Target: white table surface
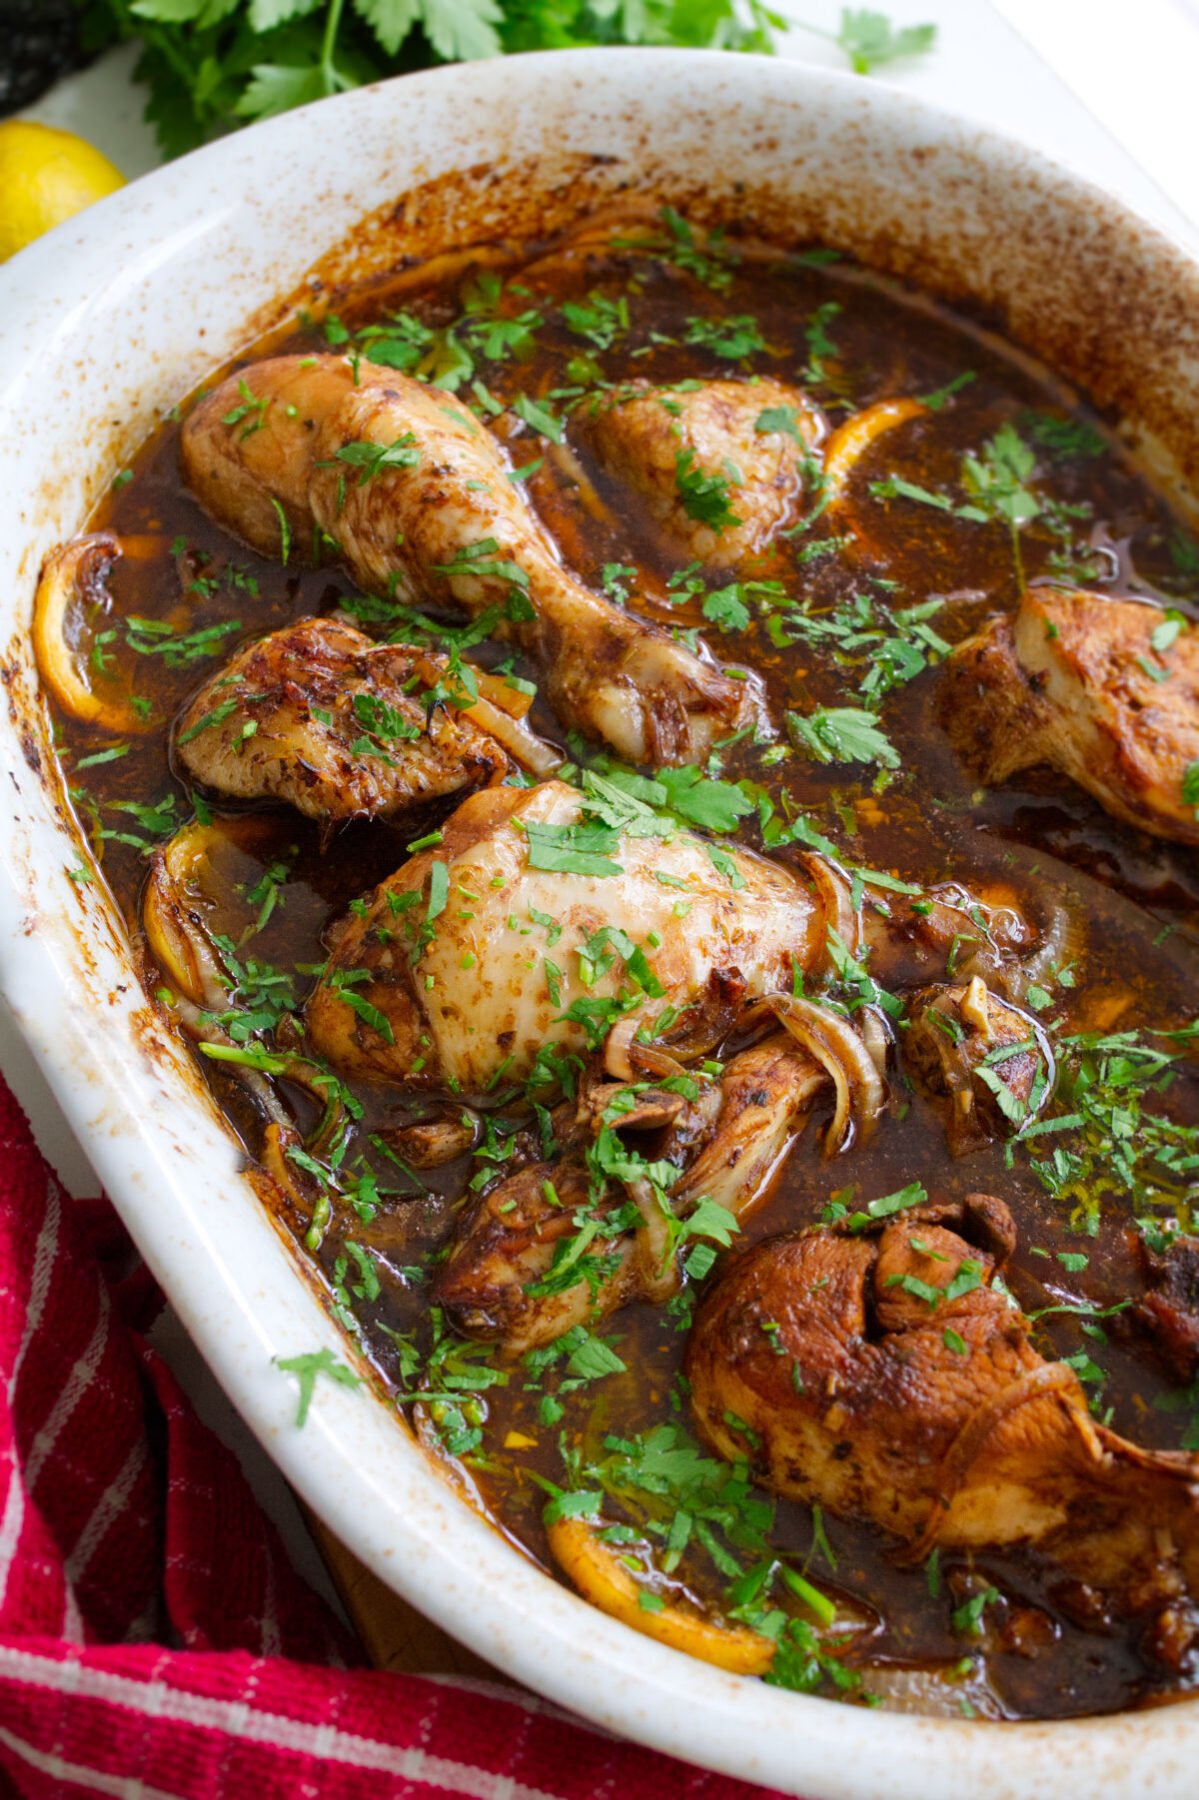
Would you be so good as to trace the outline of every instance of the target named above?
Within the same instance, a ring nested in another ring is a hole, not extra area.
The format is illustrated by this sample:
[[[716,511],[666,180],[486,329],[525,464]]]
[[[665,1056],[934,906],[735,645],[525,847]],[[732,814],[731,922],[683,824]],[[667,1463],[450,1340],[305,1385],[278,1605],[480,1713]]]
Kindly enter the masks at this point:
[[[1199,157],[1194,140],[1195,93],[1199,85],[1199,0],[1139,0],[1131,11],[1122,0],[878,0],[897,23],[937,22],[938,43],[932,55],[886,72],[893,84],[1021,137],[1119,194],[1174,235],[1199,245]],[[102,149],[130,180],[147,172],[161,161],[152,133],[143,121],[144,92],[130,80],[136,52],[126,45],[53,89],[24,115],[76,131]],[[169,1308],[152,1333],[204,1419],[237,1454],[260,1500],[281,1527],[294,1559],[329,1598],[328,1581],[284,1483],[226,1401]],[[99,1191],[84,1150],[76,1141],[0,999],[0,1069],[25,1108],[44,1153],[69,1191],[81,1196]],[[845,66],[836,50],[816,36],[796,29],[787,34],[782,53],[821,66]],[[794,0],[785,10],[825,29],[835,30],[841,6],[828,0]]]

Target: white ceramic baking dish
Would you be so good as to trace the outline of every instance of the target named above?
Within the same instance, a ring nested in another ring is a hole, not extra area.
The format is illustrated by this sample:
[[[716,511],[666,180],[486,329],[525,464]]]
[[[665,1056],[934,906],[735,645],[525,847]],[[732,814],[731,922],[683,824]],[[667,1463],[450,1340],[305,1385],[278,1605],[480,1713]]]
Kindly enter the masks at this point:
[[[688,53],[615,51],[536,56],[407,78],[290,114],[165,168],[53,232],[0,274],[0,623],[6,703],[0,709],[0,978],[25,1034],[131,1231],[221,1383],[297,1490],[378,1575],[494,1664],[591,1720],[696,1762],[818,1800],[938,1800],[938,1796],[1193,1795],[1199,1763],[1199,1703],[1074,1723],[1001,1726],[872,1713],[734,1678],[638,1637],[592,1610],[521,1558],[453,1493],[380,1400],[322,1383],[305,1430],[294,1429],[295,1390],[271,1359],[340,1344],[338,1334],[241,1172],[241,1159],[182,1050],[163,1030],[139,989],[122,927],[100,888],[67,879],[79,856],[55,781],[27,635],[38,567],[49,546],[77,531],[103,488],[161,412],[272,320],[322,257],[325,276],[364,271],[496,230],[533,230],[635,188],[794,239],[821,239],[954,298],[969,296],[1121,418],[1160,478],[1194,481],[1199,471],[1199,265],[1114,202],[1025,149],[879,86],[763,60]]]

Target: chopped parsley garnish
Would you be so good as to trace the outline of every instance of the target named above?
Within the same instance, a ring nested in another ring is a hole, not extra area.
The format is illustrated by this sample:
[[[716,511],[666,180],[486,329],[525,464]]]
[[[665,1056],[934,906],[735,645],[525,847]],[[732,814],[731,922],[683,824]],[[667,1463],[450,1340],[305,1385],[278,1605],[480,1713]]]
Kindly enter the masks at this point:
[[[179,736],[178,742],[181,746],[190,742],[207,730],[219,726],[234,714],[240,703],[238,698],[230,697],[202,715],[195,723]]]
[[[262,429],[265,423],[265,415],[272,401],[272,395],[256,396],[243,376],[238,382],[239,403],[222,417],[221,423],[229,428],[240,424],[242,428],[238,435],[242,441]]]
[[[1182,799],[1184,804],[1195,808],[1199,812],[1199,759],[1188,763],[1183,776],[1181,790]]]
[[[611,245],[615,249],[648,252],[686,271],[715,291],[723,291],[731,285],[736,258],[727,243],[725,232],[720,228],[699,235],[691,224],[671,206],[663,206],[660,216],[663,230],[632,238],[614,238]]]
[[[533,430],[557,443],[561,443],[563,439],[563,428],[561,420],[546,406],[521,393],[514,403],[514,410]]]
[[[375,694],[362,691],[353,695],[352,708],[355,719],[371,737],[388,742],[418,740],[421,735],[420,727],[407,718],[401,711]]]
[[[622,874],[624,869],[613,859],[619,848],[620,833],[605,826],[587,822],[565,825],[526,820],[522,825],[528,840],[528,863],[530,868],[593,877],[607,877]]]
[[[281,1371],[296,1375],[299,1389],[298,1406],[295,1421],[296,1427],[303,1427],[308,1416],[318,1377],[324,1376],[342,1386],[354,1388],[362,1385],[361,1378],[335,1356],[326,1346],[319,1350],[287,1358],[275,1358],[276,1365]]]
[[[1104,454],[1109,446],[1102,433],[1086,419],[1043,412],[1028,414],[1024,420],[1034,439],[1056,458],[1063,460],[1078,458],[1094,459]]]
[[[563,320],[574,334],[585,338],[598,350],[606,350],[629,329],[629,312],[627,296],[622,295],[614,299],[593,291],[585,304],[574,302],[565,302],[562,307]]]
[[[1068,531],[1068,521],[1059,502],[1056,512],[1028,486],[1036,471],[1036,457],[1010,421],[1002,425],[977,454],[968,453],[962,461],[961,486],[967,498],[960,502],[942,493],[931,491],[896,475],[870,484],[870,493],[878,499],[904,498],[974,523],[999,523],[1009,530],[1017,576],[1023,584],[1023,567],[1020,546],[1020,528],[1046,514],[1052,523]]]
[[[964,1635],[977,1637],[982,1635],[982,1615],[987,1607],[995,1604],[999,1598],[999,1591],[993,1586],[989,1586],[969,1598],[953,1611],[951,1621],[954,1631]]]
[[[837,302],[828,302],[818,307],[810,317],[804,329],[804,335],[808,350],[808,362],[804,372],[804,380],[811,384],[819,384],[827,379],[826,360],[837,355],[837,347],[827,334],[826,327],[842,310]]]
[[[418,466],[421,460],[413,432],[406,432],[388,445],[362,440],[347,443],[335,452],[335,459],[345,463],[358,471],[357,486],[362,487],[389,469],[406,469]]]
[[[799,425],[799,416],[795,408],[789,405],[784,404],[761,410],[755,421],[755,431],[760,434],[785,434],[790,436],[798,443],[803,443]]]
[[[870,712],[856,708],[819,708],[806,716],[789,711],[785,716],[788,732],[796,748],[804,750],[820,763],[843,762],[877,763],[885,768],[896,769],[900,762],[899,754]]]
[[[395,1331],[388,1332],[397,1353],[401,1403],[420,1403],[426,1410],[448,1456],[468,1457],[482,1444],[482,1428],[488,1416],[486,1390],[509,1385],[508,1371],[492,1366],[493,1345],[464,1341],[447,1331],[441,1308],[434,1306],[429,1311],[432,1333],[431,1346],[423,1356],[411,1339]]]
[[[846,1219],[849,1230],[855,1233],[864,1232],[878,1221],[889,1218],[914,1206],[925,1204],[929,1197],[922,1183],[916,1181],[899,1190],[895,1191],[869,1202],[863,1211],[855,1212]],[[840,1214],[826,1208],[826,1217],[838,1217],[844,1215],[843,1203],[837,1203],[841,1208]]]
[[[328,978],[328,988],[388,1045],[395,1045],[394,1033],[390,1022],[383,1013],[356,990],[358,986],[374,979],[368,969],[339,969],[332,972]]]
[[[692,317],[687,320],[686,344],[706,349],[723,358],[737,360],[753,355],[766,347],[755,320],[748,314],[720,318]]]
[[[179,669],[206,658],[225,654],[228,648],[227,640],[230,635],[243,629],[242,622],[236,618],[186,632],[179,632],[166,621],[131,614],[124,623],[127,646],[137,655],[160,657],[167,668]]]
[[[701,608],[704,618],[725,632],[745,629],[750,624],[751,614],[741,595],[739,584],[733,584],[725,589],[709,592],[702,601]]]
[[[860,593],[838,601],[830,610],[819,610],[806,600],[778,614],[778,635],[784,644],[798,641],[831,655],[835,664],[857,680],[857,692],[871,710],[875,710],[889,693],[917,678],[949,652],[949,645],[928,623],[945,605],[939,598],[905,608],[891,608],[879,595]]]
[[[1057,1040],[1058,1081],[1051,1114],[1026,1127],[1018,1140],[1029,1148],[1032,1170],[1050,1195],[1071,1205],[1071,1222],[1084,1231],[1097,1232],[1101,1201],[1109,1196],[1127,1203],[1136,1217],[1156,1213],[1186,1232],[1195,1229],[1193,1196],[1195,1171],[1199,1166],[1199,1128],[1171,1117],[1160,1103],[1181,1074],[1176,1053],[1150,1043],[1136,1029],[1119,1032],[1075,1034]]]
[[[739,526],[742,522],[735,512],[730,500],[730,475],[706,474],[696,466],[695,450],[688,447],[677,452],[675,468],[676,487],[684,510],[689,517],[719,533],[729,527]]]

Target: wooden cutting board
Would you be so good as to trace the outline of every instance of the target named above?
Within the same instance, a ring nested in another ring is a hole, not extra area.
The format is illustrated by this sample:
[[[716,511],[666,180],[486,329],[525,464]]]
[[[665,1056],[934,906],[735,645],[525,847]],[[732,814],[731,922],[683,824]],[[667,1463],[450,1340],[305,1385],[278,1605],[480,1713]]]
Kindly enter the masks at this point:
[[[515,1686],[509,1678],[444,1632],[379,1580],[305,1507],[305,1519],[348,1616],[373,1667],[396,1672],[467,1675]]]

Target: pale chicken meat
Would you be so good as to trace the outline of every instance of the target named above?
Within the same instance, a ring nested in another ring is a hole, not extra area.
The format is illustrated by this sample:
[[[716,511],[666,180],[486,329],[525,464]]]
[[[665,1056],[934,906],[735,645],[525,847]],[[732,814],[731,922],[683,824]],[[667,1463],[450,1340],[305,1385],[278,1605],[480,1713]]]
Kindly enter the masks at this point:
[[[1193,844],[1199,841],[1195,769],[1199,768],[1199,629],[1172,619],[1149,602],[1046,586],[1024,591],[1014,619],[1001,618],[956,648],[949,660],[939,703],[942,723],[964,764],[978,780],[994,785],[1038,764],[1048,764],[1089,791],[1112,816],[1153,835]]]
[[[678,1167],[659,1200],[642,1179],[624,1184],[592,1169],[581,1145],[555,1161],[536,1161],[491,1186],[467,1213],[432,1295],[460,1332],[500,1343],[513,1355],[552,1341],[577,1324],[595,1325],[630,1299],[663,1300],[679,1286],[678,1251],[671,1222],[687,1220],[701,1200],[717,1203],[739,1222],[761,1201],[785,1156],[801,1134],[814,1105],[827,1094],[830,1079],[819,1063],[786,1035],[778,1033],[731,1059],[718,1079],[695,1080],[692,1099],[667,1092],[646,1094],[607,1083],[589,1100],[594,1130],[628,1133],[660,1174],[673,1163]]]
[[[331,619],[308,619],[251,643],[200,689],[179,718],[176,755],[189,774],[210,789],[237,798],[280,798],[323,824],[365,817],[388,817],[420,803],[458,793],[504,776],[510,765],[505,752],[446,699],[447,659],[396,645],[378,645],[357,630]]]
[[[521,1081],[546,1049],[578,1054],[598,1045],[623,1013],[650,1027],[668,1008],[685,1009],[705,998],[715,971],[738,971],[748,999],[791,987],[793,962],[809,968],[823,956],[822,914],[815,897],[790,873],[742,849],[717,852],[731,875],[716,865],[704,840],[681,827],[668,838],[600,832],[583,820],[580,793],[558,780],[529,789],[496,787],[470,797],[450,816],[441,845],[414,856],[374,893],[362,916],[349,919],[308,1007],[308,1026],[315,1046],[348,1077],[479,1091],[502,1078]]]
[[[767,547],[777,532],[796,520],[804,496],[807,464],[823,433],[819,414],[799,392],[779,382],[765,378],[756,381],[714,380],[673,388],[634,384],[621,389],[600,409],[592,429],[597,453],[609,472],[636,490],[681,554],[718,567],[733,567]]]
[[[1181,1593],[1199,1597],[1199,1456],[1143,1450],[1093,1421],[1078,1376],[1067,1364],[1045,1360],[1032,1345],[1030,1325],[995,1279],[1016,1235],[1006,1205],[977,1194],[962,1202],[915,1208],[892,1218],[858,1215],[841,1225],[767,1240],[736,1262],[700,1303],[685,1363],[700,1435],[725,1457],[748,1458],[753,1478],[776,1493],[868,1522],[898,1541],[901,1559],[918,1560],[936,1548],[1036,1545],[1079,1581],[1110,1592],[1134,1610],[1168,1609]]]
[[[660,628],[602,599],[569,571],[516,483],[498,440],[454,397],[392,370],[340,358],[291,356],[252,364],[224,382],[201,402],[182,429],[183,469],[193,491],[210,513],[268,556],[306,549],[317,530],[331,540],[364,591],[414,603],[429,602],[487,620],[523,647],[540,667],[546,696],[563,723],[606,743],[631,762],[661,765],[693,761],[746,720],[753,684],[733,679]]]

